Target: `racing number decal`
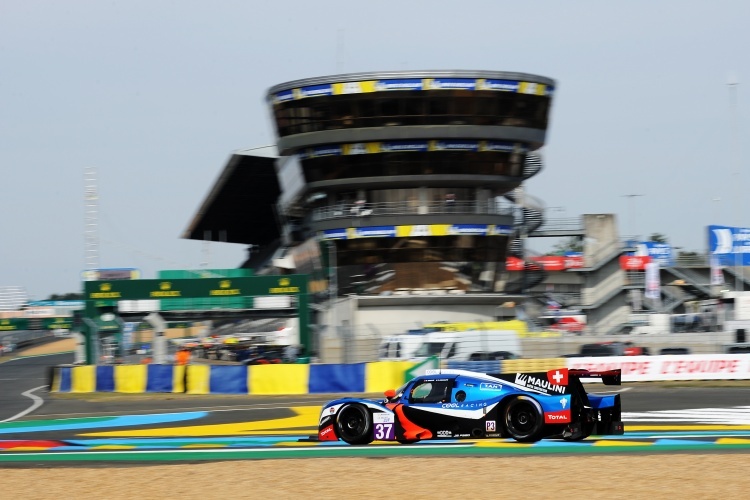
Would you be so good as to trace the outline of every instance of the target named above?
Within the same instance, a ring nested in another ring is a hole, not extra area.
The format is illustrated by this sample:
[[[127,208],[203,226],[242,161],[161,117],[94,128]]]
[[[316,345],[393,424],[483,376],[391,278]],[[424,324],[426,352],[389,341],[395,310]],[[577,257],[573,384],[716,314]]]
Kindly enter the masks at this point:
[[[384,441],[395,440],[394,424],[395,418],[393,414],[385,413],[375,413],[373,416],[373,427],[374,439]]]
[[[394,440],[394,429],[392,423],[379,423],[374,425],[374,436],[376,440]]]

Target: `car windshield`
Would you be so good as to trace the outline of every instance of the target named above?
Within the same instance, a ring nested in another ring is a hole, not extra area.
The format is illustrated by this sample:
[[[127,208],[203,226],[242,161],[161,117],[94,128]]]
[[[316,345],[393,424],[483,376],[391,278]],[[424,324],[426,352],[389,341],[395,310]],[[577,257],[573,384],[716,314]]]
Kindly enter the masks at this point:
[[[445,345],[445,342],[424,342],[418,349],[415,354],[415,356],[420,357],[424,357],[435,356],[440,355]]]

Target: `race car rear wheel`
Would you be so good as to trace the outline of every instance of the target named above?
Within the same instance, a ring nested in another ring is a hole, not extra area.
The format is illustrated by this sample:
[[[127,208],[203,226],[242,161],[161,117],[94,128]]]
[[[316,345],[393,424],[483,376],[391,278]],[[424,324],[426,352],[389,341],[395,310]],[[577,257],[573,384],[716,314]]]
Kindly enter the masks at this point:
[[[526,396],[519,396],[510,401],[505,410],[504,419],[507,430],[511,437],[517,441],[522,442],[533,442],[537,441],[541,438],[544,425],[544,418],[542,408],[536,400]]]
[[[337,418],[337,429],[339,437],[344,441],[350,444],[368,444],[374,440],[372,429],[372,417],[369,411],[365,406],[358,404],[346,404],[339,412]]]

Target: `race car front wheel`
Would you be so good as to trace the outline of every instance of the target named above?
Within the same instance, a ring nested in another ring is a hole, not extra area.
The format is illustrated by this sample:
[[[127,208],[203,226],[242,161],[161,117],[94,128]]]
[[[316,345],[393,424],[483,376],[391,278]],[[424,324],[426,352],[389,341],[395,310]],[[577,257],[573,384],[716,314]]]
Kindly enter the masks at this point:
[[[538,441],[541,437],[544,425],[544,418],[542,408],[536,400],[526,396],[519,396],[510,401],[505,410],[505,425],[511,437],[517,441],[522,442],[533,442]]]
[[[339,437],[346,442],[353,445],[360,444],[368,444],[374,440],[372,429],[372,416],[365,406],[358,404],[346,404],[339,412],[337,418],[337,429]]]

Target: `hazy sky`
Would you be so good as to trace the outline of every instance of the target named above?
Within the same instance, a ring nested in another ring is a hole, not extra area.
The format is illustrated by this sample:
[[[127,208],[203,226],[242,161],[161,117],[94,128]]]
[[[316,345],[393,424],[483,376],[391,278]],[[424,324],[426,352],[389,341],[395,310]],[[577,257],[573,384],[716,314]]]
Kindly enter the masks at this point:
[[[288,2],[123,0],[0,0],[0,285],[24,286],[34,299],[80,290],[80,274],[85,266],[84,223],[84,168],[98,168],[100,267],[137,267],[147,279],[160,269],[239,266],[245,256],[244,245],[210,244],[179,239],[233,151],[273,143],[274,137],[264,95],[269,86],[294,79],[348,72],[415,69],[460,69],[528,72],[554,78],[558,83],[545,151],[546,169],[528,183],[528,192],[544,201],[554,215],[571,217],[586,213],[618,213],[622,234],[665,233],[673,245],[699,251],[706,249],[706,224],[713,223],[749,227],[750,219],[745,188],[750,180],[745,168],[750,151],[741,151],[750,126],[750,28],[750,4],[747,0],[491,1]],[[731,104],[728,81],[734,75],[738,80],[736,107]]]

